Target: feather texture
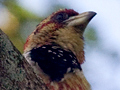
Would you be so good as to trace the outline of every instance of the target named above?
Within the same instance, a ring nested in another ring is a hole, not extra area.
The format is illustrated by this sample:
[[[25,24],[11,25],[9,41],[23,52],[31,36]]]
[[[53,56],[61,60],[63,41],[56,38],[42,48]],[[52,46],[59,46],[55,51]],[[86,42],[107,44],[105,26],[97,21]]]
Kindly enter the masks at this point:
[[[37,75],[41,77],[50,90],[91,90],[90,86],[85,77],[84,76],[81,66],[85,59],[84,58],[84,40],[83,35],[85,28],[89,22],[95,15],[97,13],[93,12],[87,12],[80,14],[75,11],[71,9],[61,9],[58,11],[53,13],[49,16],[40,22],[40,23],[28,38],[24,46],[24,55],[26,59],[30,64],[33,68]]]

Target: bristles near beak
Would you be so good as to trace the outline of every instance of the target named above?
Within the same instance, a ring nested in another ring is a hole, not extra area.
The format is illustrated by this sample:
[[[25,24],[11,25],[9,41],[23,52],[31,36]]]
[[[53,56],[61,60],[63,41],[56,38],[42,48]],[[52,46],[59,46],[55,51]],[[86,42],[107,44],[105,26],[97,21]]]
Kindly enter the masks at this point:
[[[85,28],[90,21],[96,14],[95,12],[89,11],[90,12],[85,12],[76,16],[73,16],[63,22],[67,24],[67,26],[80,26],[78,25],[84,26],[81,28],[85,29]]]

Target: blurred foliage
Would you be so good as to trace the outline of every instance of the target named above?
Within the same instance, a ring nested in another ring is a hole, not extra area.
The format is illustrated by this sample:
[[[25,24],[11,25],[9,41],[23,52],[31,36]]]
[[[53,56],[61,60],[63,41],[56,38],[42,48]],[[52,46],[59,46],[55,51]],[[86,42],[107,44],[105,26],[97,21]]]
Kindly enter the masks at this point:
[[[0,4],[2,5],[3,11],[6,11],[7,13],[8,18],[6,23],[1,26],[0,27],[9,37],[13,43],[19,50],[22,54],[23,52],[23,48],[25,41],[25,40],[30,33],[34,30],[36,26],[43,18],[43,17],[38,16],[35,14],[26,10],[21,6],[18,4],[17,0],[0,0]],[[96,34],[93,28],[87,28],[90,30],[86,30],[87,32],[85,34],[86,40],[89,44],[92,41],[97,41],[95,36]],[[56,3],[52,3],[51,7],[49,11],[47,11],[47,14],[51,14],[50,13],[55,11],[61,8],[65,8],[66,6]],[[4,18],[6,18],[5,15]]]
[[[16,0],[5,0],[3,4],[7,7],[7,9],[17,17],[20,22],[23,22],[27,20],[28,19],[37,19],[40,17],[38,17],[34,14],[30,12],[29,12],[20,6],[18,5]]]
[[[23,48],[24,42],[23,38],[21,36],[21,32],[22,34],[21,30],[24,29],[21,27],[24,27],[25,23],[29,22],[33,23],[32,22],[36,21],[36,22],[41,20],[43,18],[36,16],[38,15],[32,14],[34,13],[29,12],[20,6],[18,5],[17,0],[5,0],[0,2],[2,4],[2,8],[5,8],[8,13],[6,14],[8,14],[8,18],[9,18],[3,27],[4,28],[1,28],[9,37],[12,41],[15,46],[22,52],[23,52]]]

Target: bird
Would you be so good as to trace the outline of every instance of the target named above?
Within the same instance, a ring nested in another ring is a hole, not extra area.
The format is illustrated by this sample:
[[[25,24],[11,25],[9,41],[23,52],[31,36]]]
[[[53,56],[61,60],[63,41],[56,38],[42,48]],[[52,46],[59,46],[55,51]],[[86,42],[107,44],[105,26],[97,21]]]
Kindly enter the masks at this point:
[[[85,60],[84,51],[84,39],[83,35],[86,27],[91,20],[96,14],[97,13],[93,11],[89,11],[81,13],[80,14],[72,9],[59,9],[58,11],[54,12],[46,18],[41,21],[36,27],[36,28],[28,37],[25,44],[24,45],[24,52],[23,54],[26,59],[33,69],[37,76],[39,76],[50,90],[91,90],[91,86],[90,85],[86,79],[82,70],[81,65],[82,64],[83,64]]]

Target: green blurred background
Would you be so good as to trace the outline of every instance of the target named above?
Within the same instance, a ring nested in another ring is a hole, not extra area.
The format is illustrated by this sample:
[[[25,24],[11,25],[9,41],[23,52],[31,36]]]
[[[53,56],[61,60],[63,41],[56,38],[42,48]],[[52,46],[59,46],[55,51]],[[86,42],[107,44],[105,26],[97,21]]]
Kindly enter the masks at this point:
[[[31,12],[28,11],[19,5],[16,1],[17,0],[3,0],[5,1],[1,1],[1,5],[2,4],[0,8],[1,8],[1,12],[3,12],[3,17],[5,21],[1,22],[4,23],[0,25],[0,28],[8,35],[10,39],[13,43],[19,50],[22,54],[23,52],[23,48],[25,41],[25,40],[32,30],[34,30],[36,25],[40,22],[43,17],[40,17]]]

